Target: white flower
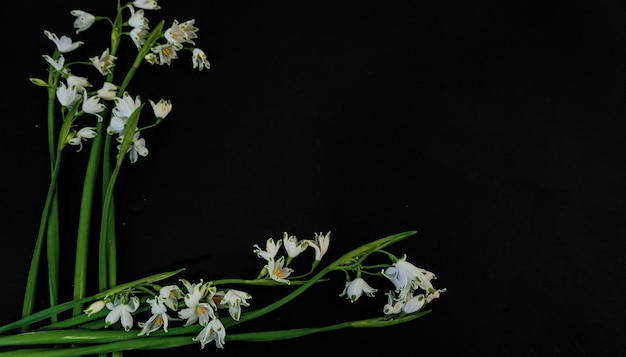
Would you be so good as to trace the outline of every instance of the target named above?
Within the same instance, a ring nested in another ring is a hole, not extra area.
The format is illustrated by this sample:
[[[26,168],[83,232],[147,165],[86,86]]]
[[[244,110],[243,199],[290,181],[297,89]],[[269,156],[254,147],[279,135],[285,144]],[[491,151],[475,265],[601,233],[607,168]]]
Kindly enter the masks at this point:
[[[43,55],[43,57],[55,70],[60,71],[64,71],[64,64],[65,60],[64,56],[61,55],[57,60],[54,60],[53,58],[48,55]]]
[[[210,70],[210,64],[204,51],[198,48],[194,48],[192,52],[192,64],[194,69],[199,68],[197,69],[201,71],[205,68]]]
[[[134,134],[132,143],[129,147],[128,152],[131,163],[135,163],[138,159],[138,155],[145,157],[147,156],[149,152],[145,145],[146,145],[145,139],[139,137],[140,133],[137,129]],[[124,135],[120,135],[117,139],[120,145],[116,146],[119,151],[121,148],[121,144],[124,139]]]
[[[241,313],[241,306],[251,306],[246,300],[251,298],[251,295],[245,292],[238,290],[233,289],[229,289],[226,293],[222,298],[219,304],[228,306],[230,315],[235,321],[239,320]]]
[[[106,100],[114,100],[117,94],[117,92],[116,92],[118,88],[117,86],[111,83],[107,82],[105,82],[102,87],[102,88],[97,91],[97,94],[101,99]]]
[[[79,93],[77,92],[76,87],[67,87],[64,82],[61,82],[57,88],[56,93],[57,98],[62,106],[69,107],[73,106],[81,97]]]
[[[121,117],[113,116],[107,128],[107,132],[109,135],[118,134],[123,135],[125,132],[125,126],[128,122],[128,118],[124,117]]]
[[[157,4],[157,0],[134,0],[132,4],[136,7],[138,8],[150,10],[159,10],[160,6]]]
[[[169,285],[161,288],[160,291],[159,296],[163,301],[166,306],[175,311],[177,311],[178,307],[178,299],[182,298],[182,293],[179,287],[175,285]]]
[[[75,16],[76,18],[73,24],[73,27],[78,30],[76,32],[77,34],[90,28],[95,22],[95,17],[91,14],[84,11],[78,10],[70,10],[71,15]]]
[[[98,121],[102,121],[103,119],[100,113],[106,109],[106,106],[100,102],[100,98],[96,95],[88,98],[87,90],[83,92],[84,97],[82,105],[82,110],[86,113],[94,115],[98,118]]]
[[[273,238],[269,238],[266,242],[266,246],[265,250],[261,249],[258,244],[255,244],[253,252],[257,254],[257,256],[266,260],[267,261],[273,260],[275,256],[280,248],[282,244],[282,240],[275,242]]]
[[[84,89],[88,87],[91,87],[92,85],[88,80],[87,78],[73,75],[69,75],[66,80],[69,87],[73,87],[72,86],[76,87],[77,92],[82,93],[83,93]]]
[[[48,38],[54,42],[58,50],[62,53],[67,53],[72,51],[84,44],[85,43],[81,41],[73,42],[72,39],[66,36],[63,36],[59,39],[56,34],[46,30],[44,33]]]
[[[129,8],[131,15],[128,21],[128,25],[134,28],[149,29],[148,20],[149,19],[144,16],[144,10],[140,9],[136,11],[135,10],[133,6],[129,6]]]
[[[177,47],[173,45],[168,43],[168,44],[159,45],[152,48],[151,51],[159,56],[159,64],[162,65],[166,64],[170,65],[172,59],[177,59]]]
[[[387,268],[382,271],[382,274],[392,282],[400,295],[405,296],[413,289],[421,288],[428,292],[434,291],[433,287],[430,281],[435,278],[433,273],[417,267],[406,261],[406,254],[396,262],[392,264],[392,266]]]
[[[144,45],[149,33],[147,29],[138,27],[136,27],[131,30],[129,34],[134,43],[137,48],[141,48]]]
[[[196,341],[200,341],[202,349],[207,344],[215,340],[216,347],[222,349],[224,348],[226,332],[225,328],[219,319],[214,319],[205,326],[205,328],[192,340]]]
[[[409,295],[407,300],[402,309],[404,312],[408,314],[419,311],[426,303],[427,302],[423,294],[418,294],[420,295],[413,296]]]
[[[330,231],[326,235],[315,233],[315,240],[308,240],[308,244],[314,249],[315,253],[315,260],[319,262],[327,251],[329,246],[330,240]]]
[[[397,314],[399,314],[402,310],[404,306],[405,302],[405,301],[401,299],[397,299],[394,294],[392,290],[385,294],[388,295],[388,303],[384,306],[383,310],[386,315]]]
[[[114,62],[118,57],[111,55],[108,47],[99,57],[97,56],[90,58],[90,60],[93,64],[96,69],[104,76],[109,74],[111,70],[115,65]]]
[[[151,104],[155,117],[162,119],[164,119],[170,112],[172,108],[172,103],[168,100],[161,99],[156,103],[151,100],[149,100],[150,104]]]
[[[207,326],[210,320],[216,318],[214,310],[216,308],[214,303],[211,298],[216,291],[216,288],[211,286],[211,282],[205,283],[201,280],[198,284],[192,284],[186,280],[182,279],[181,280],[189,292],[184,297],[185,304],[187,307],[179,311],[178,315],[182,319],[187,319],[185,326],[188,326],[198,321],[201,326]],[[201,299],[209,298],[208,302],[201,302]]]
[[[164,35],[169,44],[173,45],[179,48],[183,47],[183,43],[187,40],[187,35],[179,25],[178,21],[174,19],[172,26],[165,31]]]
[[[346,296],[351,302],[355,302],[363,293],[372,298],[377,290],[373,288],[363,279],[359,277],[351,281],[346,282],[344,290],[339,296]]]
[[[149,53],[145,56],[145,60],[149,63],[153,65],[158,63],[158,56],[154,53]]]
[[[125,330],[128,331],[132,328],[133,322],[133,318],[131,314],[136,311],[140,303],[138,298],[134,296],[126,303],[124,301],[124,296],[117,296],[113,302],[108,302],[106,306],[110,311],[105,319],[105,328],[115,323],[121,319],[121,323]]]
[[[141,101],[138,95],[134,100],[128,92],[124,92],[122,97],[117,97],[114,99],[115,103],[115,107],[113,109],[113,115],[119,117],[126,118],[130,118],[133,113],[141,106]]]
[[[162,327],[165,332],[168,332],[168,328],[169,320],[172,319],[167,313],[167,309],[163,299],[159,296],[155,296],[155,299],[147,299],[146,301],[150,304],[152,316],[144,323],[139,322],[139,326],[143,329],[138,333],[138,336],[146,335],[146,336]]]
[[[295,258],[304,251],[305,251],[308,246],[308,241],[304,240],[299,242],[294,234],[290,236],[284,231],[283,240],[284,247],[287,252],[289,258]]]
[[[194,19],[185,22],[179,25],[179,27],[185,34],[185,38],[186,42],[196,45],[195,44],[193,40],[194,39],[198,37],[196,33],[199,29],[193,25],[196,23]]]
[[[290,284],[289,280],[285,279],[295,270],[284,266],[284,257],[281,257],[277,260],[271,259],[265,266],[271,278],[276,281],[288,284]]]

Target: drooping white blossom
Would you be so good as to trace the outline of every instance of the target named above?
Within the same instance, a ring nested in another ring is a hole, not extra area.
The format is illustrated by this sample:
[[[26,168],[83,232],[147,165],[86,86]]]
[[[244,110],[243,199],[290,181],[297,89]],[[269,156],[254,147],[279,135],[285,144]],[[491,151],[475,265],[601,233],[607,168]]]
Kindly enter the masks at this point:
[[[69,13],[77,18],[74,21],[73,26],[76,30],[76,34],[77,34],[90,28],[95,22],[95,16],[91,14],[81,10],[73,10]]]
[[[67,53],[73,51],[85,43],[82,41],[73,42],[73,40],[69,37],[64,35],[60,38],[55,34],[49,31],[45,30],[44,33],[50,40],[54,42],[59,52],[63,53]]]
[[[194,48],[192,52],[192,64],[194,69],[198,68],[199,72],[205,68],[210,70],[210,64],[204,51],[198,48]]]

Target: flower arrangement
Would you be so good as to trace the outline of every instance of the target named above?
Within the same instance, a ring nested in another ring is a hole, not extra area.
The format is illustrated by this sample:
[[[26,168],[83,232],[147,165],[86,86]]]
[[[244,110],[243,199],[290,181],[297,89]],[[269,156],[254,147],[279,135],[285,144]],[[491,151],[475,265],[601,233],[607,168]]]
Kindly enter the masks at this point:
[[[109,353],[119,355],[125,350],[150,349],[166,349],[196,344],[203,350],[208,344],[223,349],[228,341],[272,341],[349,328],[384,327],[409,322],[428,313],[426,307],[446,290],[433,287],[434,273],[411,264],[405,255],[398,256],[389,250],[389,246],[415,235],[415,231],[403,232],[375,240],[355,248],[326,264],[322,262],[330,246],[331,232],[316,232],[306,240],[283,231],[281,239],[270,238],[250,248],[260,261],[256,278],[229,278],[207,281],[201,279],[193,281],[180,277],[184,269],[160,273],[129,282],[118,282],[116,256],[115,190],[118,174],[124,165],[135,164],[149,153],[144,133],[162,123],[172,113],[173,103],[165,98],[142,100],[140,95],[127,90],[140,67],[147,65],[168,66],[188,54],[192,66],[199,71],[211,69],[205,51],[195,46],[199,31],[193,19],[182,22],[174,19],[167,28],[164,20],[152,25],[147,14],[161,9],[156,0],[137,0],[124,3],[118,0],[114,18],[98,16],[82,10],[71,10],[77,36],[101,23],[110,25],[109,42],[99,53],[85,60],[70,60],[85,43],[45,30],[44,34],[54,45],[54,52],[42,56],[49,67],[47,79],[31,78],[32,83],[47,90],[47,124],[51,179],[42,213],[24,296],[21,319],[0,326],[0,355],[78,356]],[[236,326],[268,314],[300,296],[312,287],[331,279],[334,272],[339,272],[346,285],[335,294],[353,303],[365,296],[372,297],[382,289],[371,282],[376,278],[387,282],[387,303],[371,318],[330,324],[319,327],[300,327],[238,332]],[[72,300],[60,302],[59,253],[62,248],[59,237],[59,190],[62,155],[71,148],[84,154],[89,149],[77,230]],[[259,287],[275,292],[272,287],[290,287],[265,306],[256,307],[247,287]],[[120,43],[128,37],[136,49],[127,72],[120,72]],[[87,275],[88,248],[95,243],[98,249],[98,271],[95,279]],[[49,308],[36,310],[35,302],[42,279],[47,279]],[[312,250],[313,258],[306,273],[296,271],[293,262]],[[99,229],[97,242],[91,242],[93,227]],[[148,120],[142,115],[148,102],[151,109]],[[98,187],[102,193],[101,201],[95,198]],[[96,75],[90,78],[81,76],[89,71]],[[88,282],[95,281],[98,287],[88,287]]]

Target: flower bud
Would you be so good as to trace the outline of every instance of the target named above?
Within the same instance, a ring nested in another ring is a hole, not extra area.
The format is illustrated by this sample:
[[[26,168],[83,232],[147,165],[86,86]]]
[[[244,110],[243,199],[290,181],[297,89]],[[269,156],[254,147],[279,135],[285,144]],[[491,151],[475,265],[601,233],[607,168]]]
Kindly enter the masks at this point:
[[[87,309],[84,310],[84,313],[90,316],[100,311],[105,307],[106,303],[104,300],[98,300],[90,305]]]
[[[29,80],[34,84],[41,87],[48,87],[48,83],[39,78],[30,78]]]

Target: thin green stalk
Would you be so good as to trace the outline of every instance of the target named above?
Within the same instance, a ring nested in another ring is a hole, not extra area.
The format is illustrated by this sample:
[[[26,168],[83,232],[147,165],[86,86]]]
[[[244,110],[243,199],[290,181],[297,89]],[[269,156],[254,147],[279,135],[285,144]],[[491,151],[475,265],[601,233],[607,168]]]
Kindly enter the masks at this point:
[[[60,234],[59,229],[58,185],[55,182],[56,187],[54,190],[47,225],[47,240],[46,245],[48,269],[48,281],[49,303],[51,307],[58,303],[59,279],[59,238]],[[49,67],[47,95],[48,99],[47,104],[47,119],[48,147],[51,169],[51,179],[52,177],[56,160],[57,144],[55,140],[56,126],[55,119],[56,121],[56,89],[60,73],[51,66]],[[53,57],[58,60],[60,53],[56,48]],[[57,316],[52,316],[53,322],[58,320]]]
[[[101,157],[102,147],[103,135],[99,134],[93,140],[89,158],[82,192],[77,235],[74,277],[74,290],[73,295],[74,299],[80,299],[86,296],[87,266],[89,242],[95,184]],[[103,133],[104,127],[104,122],[97,122],[97,133]],[[82,313],[82,306],[76,306],[73,312],[74,316]]]
[[[52,172],[52,176],[41,217],[38,234],[36,241],[27,281],[22,312],[22,316],[27,316],[31,314],[34,308],[34,304],[39,267],[44,235],[46,231],[50,210],[56,190],[56,184],[61,161],[61,156],[59,151],[56,158]]]
[[[75,356],[83,354],[120,352],[125,350],[162,349],[173,348],[197,343],[194,339],[202,326],[194,325],[194,326],[172,329],[166,333],[159,330],[150,336],[141,336],[123,331],[94,331],[77,329],[35,332],[4,337],[0,337],[0,346],[9,347],[43,345],[88,345],[83,347],[23,350],[7,352],[11,355],[28,356],[45,353],[46,356]],[[225,335],[225,342],[235,341],[262,342],[292,339],[314,334],[350,328],[380,328],[393,326],[409,322],[428,314],[429,310],[393,319],[379,317],[354,321],[343,322],[326,326],[267,331],[259,331]],[[0,356],[5,356],[3,352]]]

